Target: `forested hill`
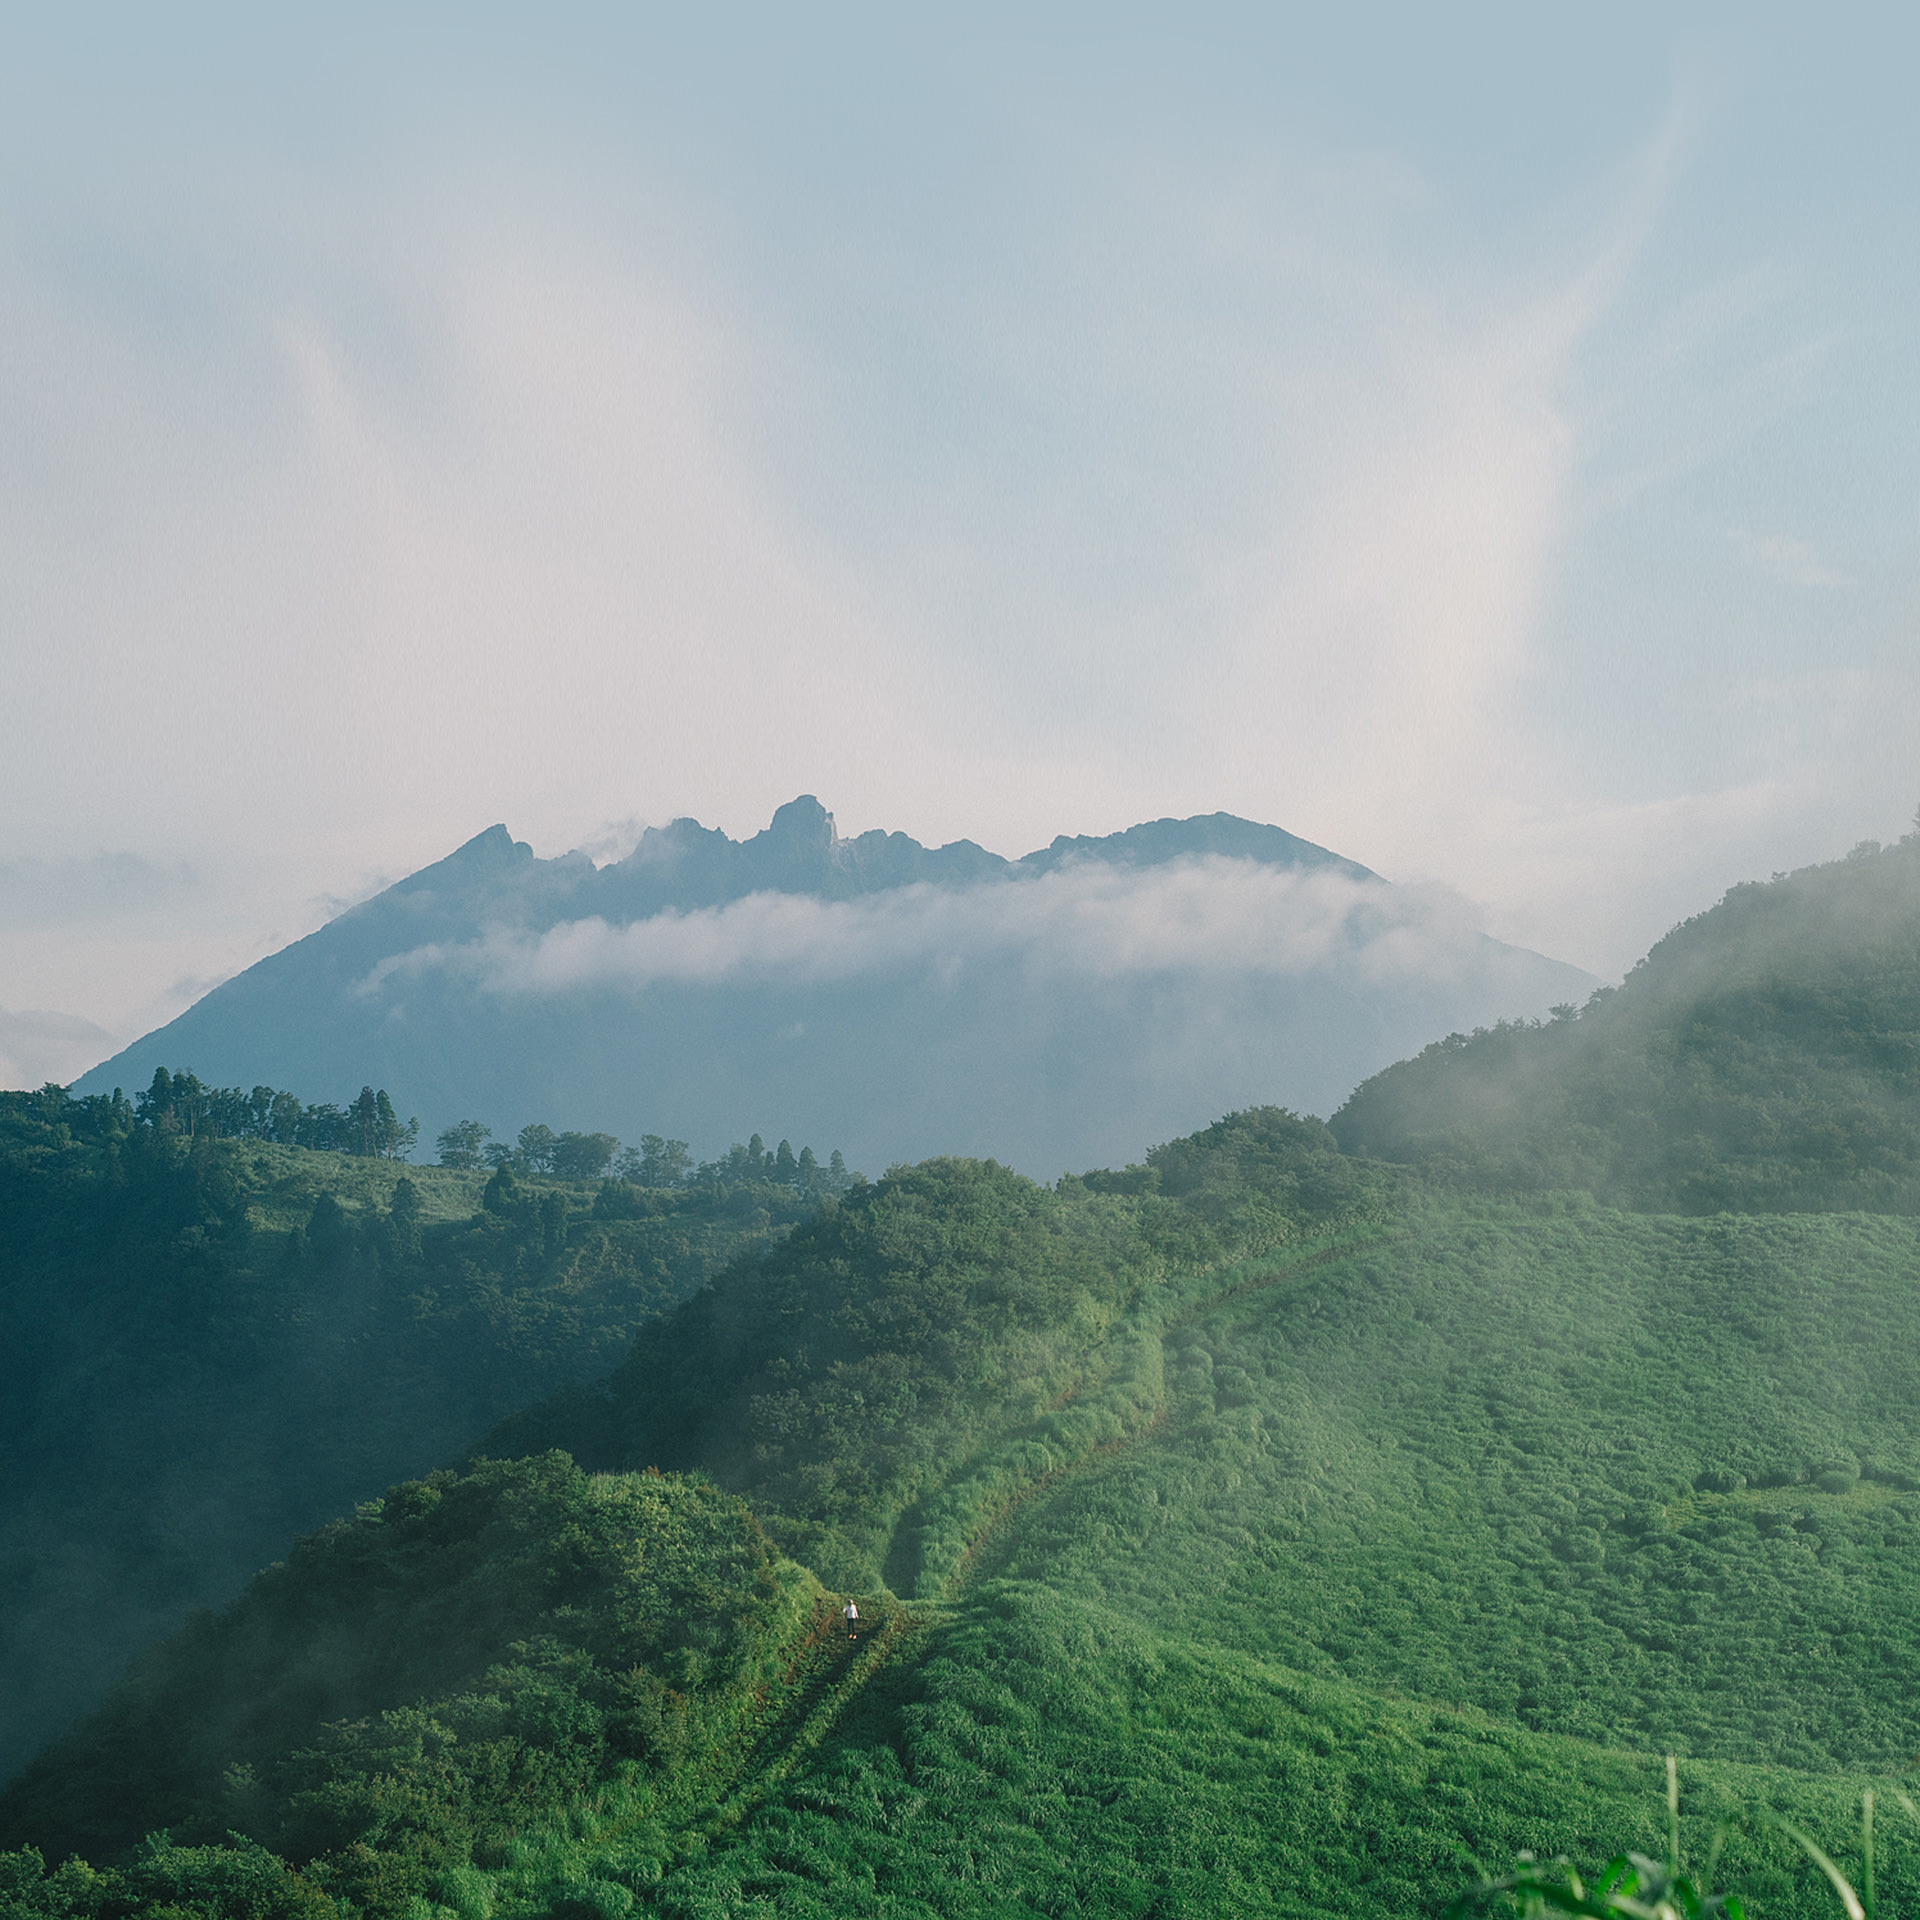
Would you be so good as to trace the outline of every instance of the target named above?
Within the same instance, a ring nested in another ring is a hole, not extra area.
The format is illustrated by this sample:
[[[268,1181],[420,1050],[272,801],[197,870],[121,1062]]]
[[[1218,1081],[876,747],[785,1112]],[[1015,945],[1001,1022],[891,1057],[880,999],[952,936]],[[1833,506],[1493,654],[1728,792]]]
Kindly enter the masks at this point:
[[[1204,1278],[1236,1260],[1303,1245],[1333,1228],[1365,1233],[1391,1209],[1396,1176],[1344,1162],[1321,1123],[1266,1109],[1233,1117],[1125,1172],[1040,1186],[991,1163],[936,1161],[862,1184],[653,1324],[605,1389],[565,1391],[493,1435],[487,1450],[532,1457],[409,1486],[300,1546],[217,1622],[200,1621],[160,1649],[93,1715],[0,1796],[0,1839],[110,1854],[163,1826],[195,1846],[238,1830],[302,1862],[326,1891],[392,1920],[475,1856],[501,1862],[515,1833],[624,1778],[649,1803],[687,1796],[663,1771],[725,1767],[818,1653],[817,1574],[843,1589],[940,1592],[985,1516],[1036,1476],[1147,1425],[1161,1400],[1160,1328]],[[548,1441],[617,1476],[588,1481]],[[761,1527],[810,1570],[776,1562]],[[260,1870],[296,1909],[308,1895]],[[693,1483],[649,1470],[697,1468]]]
[[[1621,1205],[1674,1211],[1920,1210],[1920,830],[1890,848],[1866,842],[1845,859],[1734,888],[1719,905],[1676,928],[1614,989],[1542,1023],[1510,1023],[1440,1041],[1360,1085],[1331,1124],[1347,1151],[1389,1160],[1422,1162],[1451,1179],[1495,1187],[1584,1189]]]
[[[738,1149],[724,1160],[649,1186],[644,1155],[617,1181],[556,1177],[509,1148],[502,1172],[414,1166],[383,1156],[405,1129],[382,1130],[391,1102],[372,1089],[352,1107],[312,1106],[262,1087],[247,1097],[167,1074],[137,1102],[61,1093],[0,1094],[0,1552],[0,1771],[8,1772],[98,1696],[137,1648],[199,1607],[222,1603],[296,1532],[324,1523],[402,1475],[435,1467],[528,1398],[614,1367],[638,1326],[813,1211],[819,1186],[779,1177],[775,1155]],[[315,1151],[287,1140],[328,1140],[347,1150]]]
[[[1792,1820],[1857,1875],[1848,1828],[1862,1788],[1920,1751],[1919,1224],[1869,1216],[1693,1220],[1626,1215],[1573,1199],[1462,1200],[1336,1153],[1319,1123],[1243,1114],[1122,1173],[1039,1188],[1000,1168],[956,1161],[893,1171],[658,1324],[610,1391],[556,1400],[521,1429],[573,1421],[594,1475],[549,1451],[411,1482],[291,1549],[235,1606],[153,1650],[108,1703],[0,1794],[1,1888],[15,1920],[566,1920],[1169,1914],[1272,1920],[1327,1912],[1431,1920],[1486,1865],[1565,1851],[1590,1873],[1619,1848],[1660,1849],[1659,1751],[1679,1753],[1685,1845],[1761,1920],[1811,1920],[1839,1909],[1771,1817]],[[1914,1830],[1889,1821],[1877,1857],[1881,1913],[1912,1912],[1920,1891]],[[648,1452],[702,1473],[622,1471]],[[849,1593],[865,1622],[852,1641],[838,1624]]]
[[[941,1160],[896,1170],[805,1223],[763,1259],[735,1265],[677,1309],[646,1326],[604,1387],[568,1391],[496,1428],[482,1451],[521,1454],[558,1446],[594,1467],[695,1469],[749,1498],[778,1541],[835,1585],[934,1592],[951,1572],[973,1520],[1053,1449],[1067,1453],[1149,1416],[1160,1392],[1152,1307],[1170,1279],[1277,1249],[1340,1221],[1355,1229],[1390,1212],[1394,1178],[1340,1157],[1323,1123],[1269,1108],[1243,1112],[1153,1151],[1144,1166],[1041,1186],[991,1162]]]
[[[1150,1145],[1238,1107],[1272,1102],[1325,1113],[1364,1075],[1448,1028],[1538,1012],[1595,984],[1576,968],[1487,939],[1352,861],[1276,827],[1220,814],[1143,823],[1116,835],[1064,837],[1016,862],[964,841],[930,849],[897,832],[839,836],[831,814],[809,795],[781,807],[765,830],[740,841],[686,819],[647,834],[630,857],[598,868],[584,853],[543,860],[499,826],[213,990],[178,1018],[81,1078],[82,1094],[145,1087],[157,1067],[187,1067],[207,1081],[318,1088],[374,1081],[433,1135],[466,1118],[503,1130],[535,1112],[568,1129],[671,1130],[703,1157],[720,1150],[743,1113],[779,1114],[783,1131],[832,1141],[869,1167],[944,1153],[990,1155],[1034,1175],[1138,1159]]]

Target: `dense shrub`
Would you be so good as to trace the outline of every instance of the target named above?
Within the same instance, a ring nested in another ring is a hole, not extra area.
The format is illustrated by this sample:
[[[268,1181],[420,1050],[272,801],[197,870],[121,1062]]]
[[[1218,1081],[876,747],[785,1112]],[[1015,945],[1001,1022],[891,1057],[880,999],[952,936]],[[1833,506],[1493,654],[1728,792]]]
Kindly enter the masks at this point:
[[[621,1769],[660,1775],[687,1754],[720,1747],[747,1718],[813,1614],[817,1587],[774,1553],[746,1506],[710,1486],[656,1474],[591,1477],[557,1454],[399,1485],[356,1517],[302,1541],[222,1617],[204,1617],[150,1655],[101,1710],[41,1757],[0,1799],[0,1836],[109,1860],[155,1828],[199,1844],[235,1830],[303,1865],[308,1880],[372,1913],[391,1914],[476,1858],[496,1861],[519,1828],[551,1818]]]

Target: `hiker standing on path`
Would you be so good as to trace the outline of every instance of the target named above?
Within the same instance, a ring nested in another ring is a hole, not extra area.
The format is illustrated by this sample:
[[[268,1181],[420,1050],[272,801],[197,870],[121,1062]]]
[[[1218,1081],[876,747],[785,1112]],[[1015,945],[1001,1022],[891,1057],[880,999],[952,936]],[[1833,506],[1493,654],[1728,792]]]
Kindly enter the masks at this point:
[[[850,1599],[842,1611],[842,1616],[846,1623],[849,1641],[855,1639],[859,1620],[857,1605]]]

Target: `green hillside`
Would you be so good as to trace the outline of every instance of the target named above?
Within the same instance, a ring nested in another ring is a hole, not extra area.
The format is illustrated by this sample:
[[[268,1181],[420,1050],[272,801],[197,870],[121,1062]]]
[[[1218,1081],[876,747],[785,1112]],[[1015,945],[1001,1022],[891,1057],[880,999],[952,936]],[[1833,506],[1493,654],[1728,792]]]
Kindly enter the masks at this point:
[[[438,1467],[513,1407],[566,1381],[605,1374],[644,1321],[685,1297],[736,1254],[776,1237],[813,1206],[792,1184],[713,1178],[669,1191],[530,1176],[489,1191],[488,1175],[146,1125],[125,1101],[71,1099],[58,1092],[0,1095],[0,1513],[0,1775],[12,1770],[95,1699],[135,1651],[198,1607],[223,1603],[285,1544],[403,1476]]]
[[[698,1920],[727,1916],[1128,1916],[1438,1916],[1488,1861],[1504,1864],[1523,1848],[1566,1852],[1593,1868],[1627,1845],[1658,1855],[1664,1838],[1659,1759],[1525,1732],[1467,1710],[1388,1696],[1142,1626],[1122,1613],[1064,1599],[1042,1587],[991,1588],[949,1625],[930,1627],[914,1661],[871,1687],[816,1758],[723,1844],[692,1853],[656,1884],[607,1836],[591,1855],[602,1877],[636,1891],[636,1910]],[[1845,1857],[1860,1781],[1717,1764],[1683,1766],[1683,1844],[1698,1865],[1723,1819],[1759,1805],[1782,1806]],[[1726,1840],[1715,1884],[1741,1887],[1750,1911],[1770,1917],[1840,1914],[1788,1842],[1752,1827]],[[1883,1912],[1908,1912],[1920,1887],[1920,1836],[1889,1828],[1879,1858]]]
[[[1713,1810],[1782,1806],[1840,1845],[1858,1772],[1898,1773],[1920,1742],[1914,1627],[1920,1579],[1920,1382],[1914,1371],[1916,1232],[1904,1221],[1851,1217],[1706,1223],[1482,1203],[1360,1223],[1352,1253],[1305,1236],[1257,1259],[1203,1270],[1171,1266],[1113,1317],[1161,1361],[1092,1382],[1085,1427],[973,1447],[939,1484],[970,1499],[961,1558],[901,1616],[877,1593],[861,1600],[904,1629],[830,1719],[778,1708],[726,1791],[661,1796],[617,1753],[489,1839],[425,1858],[399,1825],[366,1842],[387,1864],[352,1884],[372,1911],[400,1913],[422,1885],[505,1914],[551,1912],[577,1882],[610,1912],[636,1900],[662,1913],[1308,1912],[1363,1886],[1375,1912],[1418,1914],[1519,1845],[1566,1845],[1590,1859],[1654,1833],[1659,1749],[1680,1751],[1702,1846]],[[287,1577],[269,1575],[216,1639],[178,1642],[117,1709],[8,1796],[8,1833],[96,1831],[109,1844],[183,1811],[138,1726],[206,1728],[189,1746],[202,1783],[240,1766],[307,1783],[314,1752],[360,1756],[379,1723],[346,1720],[301,1762],[295,1733],[272,1719],[325,1633],[280,1609],[283,1636],[229,1683],[195,1692]],[[348,1884],[281,1810],[227,1802],[191,1812],[176,1841],[204,1841],[233,1824],[329,1887]],[[1750,1831],[1727,1857],[1772,1914],[1823,1910],[1782,1841]],[[1896,1832],[1882,1861],[1883,1891],[1920,1899],[1920,1857]],[[440,1724],[447,1681],[423,1665],[394,1688]],[[733,1751],[713,1736],[682,1750],[692,1781]],[[265,1729],[234,1728],[233,1699],[261,1701]],[[447,1875],[477,1862],[484,1900]]]
[[[1497,1188],[1582,1188],[1623,1206],[1673,1211],[1920,1210],[1920,830],[1889,849],[1866,843],[1847,859],[1732,890],[1719,905],[1676,928],[1614,989],[1544,1024],[1511,1024],[1447,1038],[1363,1083],[1331,1123],[1347,1151],[1393,1161],[1426,1163],[1445,1181]]]
[[[1920,1233],[1906,1221],[1855,1217],[1698,1223],[1563,1206],[1482,1205],[1413,1208],[1362,1252],[1328,1260],[1301,1248],[1254,1265],[1171,1278],[1131,1321],[1155,1329],[1164,1391],[1133,1432],[1040,1471],[1006,1517],[985,1513],[914,1658],[728,1848],[692,1858],[662,1886],[660,1910],[833,1912],[1063,1911],[1080,1913],[1353,1911],[1431,1912],[1485,1860],[1563,1845],[1594,1864],[1626,1841],[1654,1842],[1659,1751],[1679,1752],[1703,1848],[1712,1812],[1773,1805],[1819,1826],[1838,1851],[1861,1773],[1900,1776],[1920,1742]],[[1776,1837],[1737,1837],[1726,1860],[1769,1913],[1823,1911],[1827,1896]],[[1882,1860],[1882,1894],[1920,1902],[1920,1851],[1896,1831]]]
[[[709,1487],[659,1475],[587,1477],[559,1456],[404,1484],[299,1546],[218,1620],[204,1618],[146,1664],[80,1735],[44,1754],[9,1791],[11,1817],[61,1846],[118,1852],[160,1826],[191,1842],[218,1841],[236,1823],[302,1860],[306,1878],[361,1905],[392,1908],[448,1870],[499,1854],[524,1820],[567,1804],[621,1769],[638,1806],[683,1756],[723,1752],[769,1715],[764,1694],[787,1686],[825,1621],[817,1582],[774,1554],[748,1508]]]
[[[562,1384],[495,1425],[460,1477],[438,1476],[305,1543],[232,1609],[153,1651],[109,1702],[0,1797],[0,1881],[16,1920],[362,1912],[382,1920],[623,1920],[623,1916],[1435,1915],[1485,1868],[1562,1848],[1591,1869],[1622,1847],[1662,1848],[1661,1754],[1679,1756],[1685,1846],[1760,1917],[1840,1913],[1830,1888],[1768,1816],[1788,1816],[1853,1870],[1860,1790],[1880,1792],[1879,1914],[1920,1910],[1920,1833],[1890,1790],[1920,1766],[1920,1232],[1900,1145],[1920,974],[1901,959],[1920,920],[1920,851],[1911,843],[1736,893],[1666,941],[1620,992],[1578,1016],[1448,1044],[1368,1085],[1331,1130],[1270,1109],[1237,1115],[1128,1169],[1038,1186],[986,1161],[897,1167],[738,1258],[634,1336],[599,1385]],[[857,1642],[832,1624],[848,1594],[866,1618]],[[502,1230],[449,1215],[446,1236]]]
[[[698,1469],[749,1498],[784,1544],[839,1584],[933,1593],[958,1562],[978,1515],[1063,1459],[1132,1431],[1161,1404],[1160,1356],[1153,1330],[1182,1277],[1388,1213],[1397,1182],[1341,1159],[1323,1125],[1265,1108],[1157,1150],[1145,1168],[1042,1187],[991,1162],[940,1160],[897,1170],[806,1224],[763,1258],[732,1267],[678,1311],[645,1327],[602,1392],[570,1394],[503,1425],[486,1445],[508,1451],[558,1445],[597,1467]]]
[[[1426,1220],[1403,1240],[1200,1315],[1168,1337],[1169,1420],[1153,1439],[1028,1515],[1006,1573],[1115,1607],[1130,1617],[1414,1697],[1470,1704],[1524,1725],[1619,1745],[1807,1767],[1902,1767],[1920,1746],[1920,1227],[1861,1217],[1685,1221],[1582,1211],[1541,1217],[1491,1206]]]

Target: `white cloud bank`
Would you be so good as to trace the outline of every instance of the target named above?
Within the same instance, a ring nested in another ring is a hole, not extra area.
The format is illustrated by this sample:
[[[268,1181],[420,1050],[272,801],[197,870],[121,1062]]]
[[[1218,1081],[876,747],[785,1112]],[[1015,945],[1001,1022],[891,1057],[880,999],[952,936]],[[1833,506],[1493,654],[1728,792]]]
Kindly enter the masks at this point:
[[[561,923],[537,935],[499,930],[467,944],[425,946],[382,962],[362,985],[367,993],[403,994],[407,981],[450,973],[499,996],[547,996],[613,988],[637,991],[656,985],[820,985],[871,977],[921,974],[951,982],[970,969],[1014,965],[1035,983],[1182,975],[1292,978],[1336,968],[1373,986],[1461,979],[1488,972],[1502,951],[1484,940],[1469,904],[1442,888],[1398,888],[1333,873],[1296,873],[1232,859],[1211,857],[1142,869],[1090,864],[962,889],[917,885],[848,901],[763,891],[716,908],[668,912],[619,926],[596,917]]]

